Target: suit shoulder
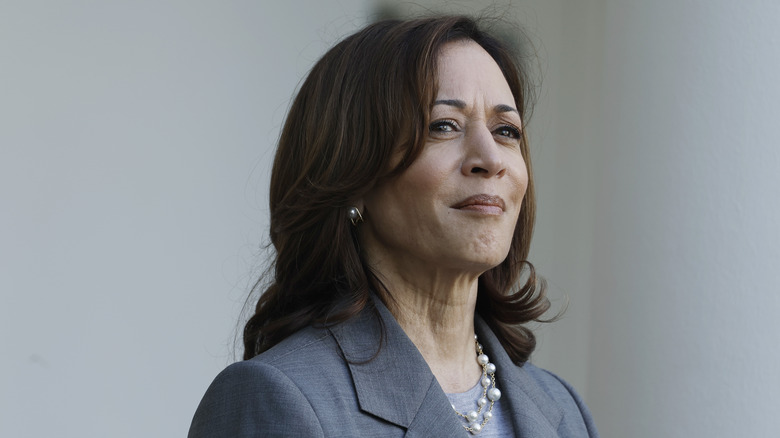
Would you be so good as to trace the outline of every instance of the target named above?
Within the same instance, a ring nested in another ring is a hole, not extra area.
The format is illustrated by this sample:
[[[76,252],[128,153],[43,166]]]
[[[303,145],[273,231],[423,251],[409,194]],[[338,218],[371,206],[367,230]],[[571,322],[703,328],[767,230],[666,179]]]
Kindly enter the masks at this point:
[[[358,412],[357,400],[346,363],[336,342],[328,330],[309,327],[295,333],[270,349],[251,359],[235,363],[227,367],[216,377],[203,398],[197,410],[191,427],[190,438],[213,437],[276,436],[314,436],[333,435],[333,430],[337,430],[333,419],[342,419],[332,412]]]
[[[189,438],[214,437],[253,437],[261,433],[265,436],[279,437],[306,436],[323,436],[321,425],[309,401],[297,385],[276,367],[257,361],[244,361],[232,364],[222,371],[213,381],[200,403],[193,419],[188,436]],[[282,424],[278,419],[293,412],[298,420],[292,424]],[[267,402],[274,399],[274,403]]]
[[[339,348],[328,329],[308,327],[296,332],[268,350],[245,362],[256,363],[262,363],[277,367],[286,373],[290,372],[300,367],[307,367],[317,364],[329,363],[343,363]]]

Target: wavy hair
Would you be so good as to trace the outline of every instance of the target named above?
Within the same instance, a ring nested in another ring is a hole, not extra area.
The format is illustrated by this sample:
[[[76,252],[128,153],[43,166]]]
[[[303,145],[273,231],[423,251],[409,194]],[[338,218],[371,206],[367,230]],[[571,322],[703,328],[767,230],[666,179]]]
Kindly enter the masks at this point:
[[[275,155],[270,186],[270,239],[276,252],[267,280],[256,283],[254,290],[264,289],[244,330],[244,360],[256,356],[307,325],[332,325],[346,320],[371,305],[371,291],[383,288],[364,259],[356,231],[347,216],[347,209],[381,181],[402,173],[418,156],[428,134],[429,113],[437,91],[437,58],[442,46],[451,41],[472,39],[491,55],[505,76],[524,124],[529,113],[531,85],[525,71],[502,43],[478,27],[477,22],[464,16],[444,16],[403,21],[389,20],[371,24],[335,45],[312,68],[289,109]],[[543,279],[538,279],[527,258],[532,237],[535,214],[534,186],[527,137],[523,130],[521,148],[528,171],[529,181],[507,259],[480,277],[477,310],[498,337],[513,361],[519,364],[527,361],[536,344],[533,333],[521,324],[539,320],[549,307]],[[393,156],[400,146],[404,158],[392,169]]]

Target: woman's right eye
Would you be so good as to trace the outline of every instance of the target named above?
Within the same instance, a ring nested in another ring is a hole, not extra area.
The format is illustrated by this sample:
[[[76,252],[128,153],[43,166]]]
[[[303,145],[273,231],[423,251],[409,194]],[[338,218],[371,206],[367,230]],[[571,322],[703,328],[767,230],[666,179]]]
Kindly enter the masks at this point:
[[[457,123],[453,120],[439,120],[434,122],[430,124],[429,129],[430,132],[452,132],[457,131],[458,127]]]

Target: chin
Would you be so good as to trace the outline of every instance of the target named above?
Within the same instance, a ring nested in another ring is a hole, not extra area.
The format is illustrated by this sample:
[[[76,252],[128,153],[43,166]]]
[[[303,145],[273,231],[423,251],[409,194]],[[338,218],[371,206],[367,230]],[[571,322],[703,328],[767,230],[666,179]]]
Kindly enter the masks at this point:
[[[482,266],[486,271],[499,265],[507,258],[509,251],[509,245],[505,248],[496,248],[494,243],[494,246],[483,247],[479,248],[487,251],[478,251],[472,254],[468,258],[473,263]]]
[[[481,274],[494,268],[500,265],[506,258],[506,254],[502,255],[497,255],[493,257],[489,257],[476,259],[470,259],[464,264],[464,268],[469,271],[474,272]]]

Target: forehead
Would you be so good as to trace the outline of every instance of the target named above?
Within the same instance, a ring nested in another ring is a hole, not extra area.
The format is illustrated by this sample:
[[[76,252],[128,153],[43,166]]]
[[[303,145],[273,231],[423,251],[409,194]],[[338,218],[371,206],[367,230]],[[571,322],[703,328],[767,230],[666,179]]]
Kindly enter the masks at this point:
[[[510,88],[500,68],[493,58],[478,44],[471,40],[463,40],[446,43],[442,48],[437,59],[437,99],[446,98],[457,98],[469,101],[481,96],[489,100],[501,100],[497,103],[511,104],[515,102]]]

